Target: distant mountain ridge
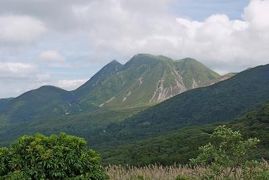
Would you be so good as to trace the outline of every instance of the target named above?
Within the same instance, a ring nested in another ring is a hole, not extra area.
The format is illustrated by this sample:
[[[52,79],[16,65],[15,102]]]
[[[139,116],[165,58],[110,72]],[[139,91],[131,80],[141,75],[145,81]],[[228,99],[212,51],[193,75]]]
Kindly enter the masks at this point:
[[[0,100],[0,129],[5,130],[2,135],[9,135],[9,127],[18,128],[17,135],[23,129],[22,133],[33,132],[37,127],[43,130],[49,127],[49,132],[54,132],[53,129],[57,129],[65,128],[74,130],[73,126],[66,125],[76,123],[76,126],[85,128],[86,133],[95,126],[105,125],[109,122],[118,122],[148,107],[159,103],[176,95],[191,89],[209,85],[218,81],[222,77],[196,60],[190,58],[186,58],[181,60],[176,60],[163,56],[158,56],[147,54],[139,54],[132,57],[127,63],[122,64],[114,60],[105,66],[88,81],[74,91],[67,91],[57,87],[51,86],[44,86],[34,90],[29,91],[15,98],[6,99]],[[91,127],[85,127],[90,123]],[[57,125],[57,128],[53,128]]]
[[[113,61],[107,65],[87,82],[76,90],[73,93],[80,97],[80,102],[87,104],[91,103],[100,107],[106,106],[107,107],[126,107],[141,106],[159,103],[160,102],[176,95],[190,89],[207,85],[214,80],[218,79],[221,76],[216,73],[194,59],[188,58],[176,61],[164,56],[155,56],[148,54],[138,54],[125,64],[123,65],[115,61]]]
[[[85,106],[91,105],[100,107],[105,106],[125,106],[141,106],[158,103],[173,96],[190,89],[208,85],[213,82],[217,82],[221,76],[194,59],[188,58],[180,60],[173,60],[164,56],[156,56],[148,54],[139,54],[133,57],[127,63],[123,65],[114,60],[106,65],[89,80],[77,89],[69,92],[70,96],[74,96],[79,102]],[[43,86],[47,88],[42,87],[25,93],[23,94],[33,93],[33,94],[43,89],[51,90],[48,88],[55,89],[58,87],[48,86]],[[62,94],[68,94],[63,90]]]
[[[222,77],[196,60],[191,58],[187,58],[180,60],[173,60],[170,58],[163,56],[156,56],[148,54],[139,54],[133,57],[127,63],[123,65],[115,60],[112,61],[105,66],[92,77],[92,78],[75,90],[69,92],[57,87],[49,86],[45,86],[25,93],[16,98],[12,98],[7,100],[0,100],[0,108],[9,100],[11,104],[16,100],[26,96],[26,94],[33,94],[31,101],[42,95],[49,99],[49,94],[57,89],[69,99],[71,99],[70,105],[76,100],[80,105],[82,110],[91,106],[101,107],[106,106],[118,106],[123,107],[142,106],[155,104],[174,96],[187,90],[211,84],[220,81]],[[47,92],[48,90],[48,95],[42,94]],[[53,97],[54,101],[57,97]],[[38,102],[41,99],[37,99]]]
[[[269,100],[269,65],[263,65],[242,72],[225,81],[220,82],[211,86],[194,89],[180,94],[157,105],[149,108],[131,117],[120,123],[112,124],[105,129],[99,130],[100,134],[97,136],[102,136],[106,143],[123,143],[155,136],[171,131],[192,125],[199,125],[211,123],[225,122],[238,117]],[[95,144],[102,144],[99,139]],[[90,140],[94,143],[94,138]]]

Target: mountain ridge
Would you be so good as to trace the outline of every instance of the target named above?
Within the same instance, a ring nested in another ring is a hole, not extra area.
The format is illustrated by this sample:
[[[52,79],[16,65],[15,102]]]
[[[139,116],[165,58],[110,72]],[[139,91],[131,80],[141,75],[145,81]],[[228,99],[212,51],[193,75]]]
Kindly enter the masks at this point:
[[[198,76],[193,77],[191,72],[187,69],[186,70],[190,79],[184,82],[185,74],[181,74],[180,71],[185,68],[179,69],[181,61],[175,61],[170,58],[163,56],[156,56],[149,54],[137,54],[131,58],[128,62],[122,65],[121,69],[110,77],[109,76],[107,82],[114,82],[111,84],[104,82],[100,88],[94,92],[97,94],[108,89],[114,90],[114,92],[105,93],[107,97],[102,100],[94,99],[89,96],[88,101],[96,101],[97,105],[102,106],[129,106],[127,101],[133,106],[140,106],[143,104],[153,104],[158,103],[175,95],[183,92],[189,89],[206,85],[208,85],[211,80],[219,78],[220,76],[197,61],[188,66],[194,69],[194,72],[197,71]],[[190,87],[185,85],[187,81],[192,81],[192,85]],[[200,76],[205,78],[201,79],[198,79],[196,84],[195,79]],[[139,101],[137,104],[133,100],[134,96]],[[138,93],[136,88],[140,88]],[[198,70],[202,68],[202,72]],[[145,83],[147,87],[143,87]],[[140,93],[144,91],[144,95]],[[207,75],[202,76],[203,73]]]
[[[225,81],[220,82],[210,86],[195,89],[182,93],[157,105],[149,108],[133,116],[118,124],[112,124],[104,130],[107,133],[100,133],[109,143],[116,139],[115,143],[121,143],[121,142],[141,139],[153,136],[191,125],[195,125],[226,121],[237,117],[256,106],[269,100],[269,65],[263,65],[242,72]],[[103,143],[98,142],[99,145]]]
[[[3,125],[0,128],[0,133],[3,137],[7,137],[11,130],[10,128],[15,129],[23,128],[18,130],[17,134],[37,131],[52,133],[61,129],[70,132],[77,132],[77,128],[83,129],[83,133],[87,134],[93,132],[96,127],[105,126],[113,122],[119,122],[149,107],[157,104],[178,94],[190,89],[210,84],[212,80],[217,81],[219,75],[197,61],[190,63],[190,68],[185,70],[191,83],[193,85],[193,78],[197,82],[195,86],[186,86],[184,82],[184,77],[188,77],[181,72],[179,62],[164,56],[158,56],[147,54],[139,54],[132,57],[126,64],[121,64],[115,60],[110,62],[85,83],[74,91],[67,91],[57,87],[51,86],[43,86],[39,88],[25,93],[15,98],[0,101],[0,121]],[[193,70],[194,72],[205,78],[197,79],[192,75]]]

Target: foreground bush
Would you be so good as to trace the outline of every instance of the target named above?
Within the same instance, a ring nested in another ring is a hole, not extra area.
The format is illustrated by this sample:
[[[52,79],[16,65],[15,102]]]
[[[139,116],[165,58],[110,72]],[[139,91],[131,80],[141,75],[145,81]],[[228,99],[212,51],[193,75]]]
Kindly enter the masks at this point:
[[[254,149],[259,142],[258,138],[252,138],[244,140],[242,136],[239,131],[235,131],[225,126],[220,126],[216,128],[211,136],[211,142],[200,148],[201,153],[195,159],[191,159],[191,163],[195,165],[199,165],[207,167],[207,173],[203,176],[207,179],[219,179],[217,178],[226,179],[269,179],[269,171],[267,163],[263,163],[251,160],[249,157],[250,152]]]
[[[53,135],[48,137],[40,134],[33,136],[24,136],[18,139],[16,143],[7,148],[0,148],[0,179],[76,179],[84,179],[99,180],[108,179],[103,169],[100,164],[100,157],[96,152],[88,148],[84,139],[64,134],[60,134],[59,136]]]

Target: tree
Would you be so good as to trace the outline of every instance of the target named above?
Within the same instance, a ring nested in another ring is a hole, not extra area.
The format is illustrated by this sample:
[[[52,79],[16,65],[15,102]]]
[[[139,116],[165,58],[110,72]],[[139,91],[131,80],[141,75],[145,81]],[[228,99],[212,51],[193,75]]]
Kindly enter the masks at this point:
[[[86,179],[97,180],[108,179],[100,163],[100,156],[94,151],[88,148],[84,139],[78,137],[67,135],[63,133],[59,135],[46,136],[39,134],[32,136],[23,136],[17,140],[17,142],[9,147],[0,148],[0,178],[7,179],[68,179],[66,178],[75,179]]]
[[[231,173],[237,174],[236,170],[237,171],[243,168],[248,162],[248,155],[251,149],[255,147],[259,141],[257,138],[252,138],[244,140],[242,136],[239,131],[235,131],[225,126],[220,126],[216,128],[211,136],[211,142],[199,148],[200,152],[197,158],[191,159],[191,163],[196,165],[198,164],[206,166],[210,169],[211,176],[215,176],[230,177]]]

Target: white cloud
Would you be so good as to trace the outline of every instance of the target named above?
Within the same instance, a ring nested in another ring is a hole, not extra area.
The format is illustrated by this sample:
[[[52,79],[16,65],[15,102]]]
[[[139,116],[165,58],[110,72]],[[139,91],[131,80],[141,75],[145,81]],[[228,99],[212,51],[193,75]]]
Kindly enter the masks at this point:
[[[250,22],[252,28],[256,30],[267,31],[269,30],[269,1],[267,0],[251,0],[249,5],[245,9],[244,16],[248,22]]]
[[[32,75],[37,72],[37,67],[31,64],[21,63],[15,62],[9,63],[1,63],[0,61],[0,78],[24,78]]]
[[[246,19],[240,20],[231,20],[226,15],[220,14],[213,15],[209,17],[204,21],[199,22],[180,18],[176,19],[181,33],[175,36],[175,38],[178,42],[182,42],[181,46],[178,46],[180,57],[191,56],[201,60],[217,70],[226,72],[231,71],[239,71],[252,66],[269,63],[269,53],[268,49],[269,45],[269,28],[267,19],[269,19],[269,1],[253,0],[245,9],[243,16]]]
[[[73,90],[77,88],[87,81],[86,79],[77,79],[75,80],[59,80],[56,85],[64,89],[69,90]]]
[[[48,50],[41,52],[39,56],[40,59],[44,61],[51,62],[64,62],[65,59],[61,53],[56,50]]]
[[[36,84],[43,85],[44,83],[58,85],[64,88],[73,89],[83,82],[84,78],[90,78],[87,73],[97,72],[100,66],[113,59],[118,59],[123,62],[128,60],[133,55],[139,53],[145,53],[162,54],[177,59],[187,57],[194,57],[219,72],[240,71],[251,66],[269,63],[269,0],[252,0],[242,13],[242,19],[230,19],[226,14],[213,14],[200,22],[186,17],[179,17],[174,13],[169,12],[170,0],[75,0],[60,0],[56,1],[50,0],[37,1],[29,0],[13,0],[11,1],[0,1],[0,62],[21,59],[28,59],[27,63],[35,63],[48,74],[52,72],[53,76],[49,77],[42,75],[38,78],[35,74]],[[12,48],[3,50],[3,45],[8,46],[33,42],[37,43],[25,49],[23,48],[15,54]],[[43,41],[36,41],[41,37]],[[16,81],[9,81],[10,85]],[[25,64],[24,60],[19,62]],[[38,57],[41,61],[36,61]],[[27,85],[17,85],[23,87]],[[55,77],[62,80],[58,81]]]
[[[46,26],[40,21],[32,17],[24,15],[23,16],[15,15],[2,15],[4,16],[0,16],[0,44],[2,44],[6,46],[10,44],[14,44],[29,43],[35,40],[39,37],[44,33],[47,31]]]

